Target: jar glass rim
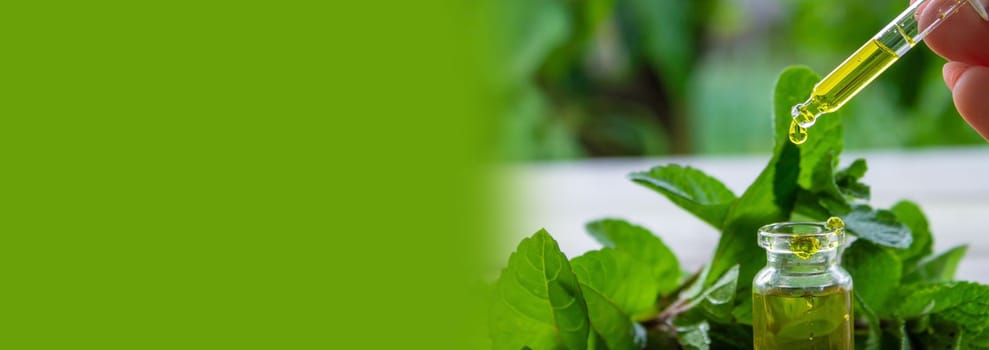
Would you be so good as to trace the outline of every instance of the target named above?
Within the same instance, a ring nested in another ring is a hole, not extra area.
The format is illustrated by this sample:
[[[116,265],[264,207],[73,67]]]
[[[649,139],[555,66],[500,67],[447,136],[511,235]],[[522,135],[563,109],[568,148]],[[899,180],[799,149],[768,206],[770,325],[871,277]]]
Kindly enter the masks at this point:
[[[781,222],[762,226],[758,231],[760,236],[777,237],[792,237],[796,235],[805,236],[823,236],[835,234],[839,234],[842,229],[834,229],[827,227],[825,223],[821,222]]]
[[[792,252],[791,245],[798,242],[815,242],[815,246],[820,247],[817,251],[821,252],[832,251],[844,243],[844,228],[830,228],[824,222],[782,222],[762,226],[758,231],[758,240],[759,246],[765,248],[771,252],[782,253]]]

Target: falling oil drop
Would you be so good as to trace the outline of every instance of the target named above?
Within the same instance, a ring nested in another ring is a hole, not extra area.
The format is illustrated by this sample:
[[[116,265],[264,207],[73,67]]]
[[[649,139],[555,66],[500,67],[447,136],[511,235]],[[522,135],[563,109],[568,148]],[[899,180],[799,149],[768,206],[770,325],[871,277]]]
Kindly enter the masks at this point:
[[[808,137],[808,130],[802,127],[793,120],[790,125],[788,134],[790,142],[798,145],[804,143]]]

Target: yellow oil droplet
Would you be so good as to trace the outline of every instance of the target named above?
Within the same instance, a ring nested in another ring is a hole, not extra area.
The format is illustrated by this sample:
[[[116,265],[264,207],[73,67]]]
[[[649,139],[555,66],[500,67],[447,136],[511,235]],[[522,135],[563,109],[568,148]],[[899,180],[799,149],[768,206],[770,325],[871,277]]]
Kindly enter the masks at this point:
[[[795,122],[797,121],[791,121],[788,134],[789,140],[794,144],[798,145],[804,143],[807,139],[808,135],[808,131],[804,128]]]
[[[826,222],[826,227],[832,230],[835,230],[844,229],[845,227],[843,220],[838,217],[830,217]]]
[[[825,224],[828,229],[834,231],[838,236],[838,240],[833,240],[828,243],[828,248],[831,249],[837,248],[840,243],[839,242],[844,240],[844,234],[845,224],[841,218],[837,217],[830,217]]]
[[[798,258],[806,260],[816,253],[821,249],[821,244],[819,240],[813,237],[799,236],[793,236],[790,243],[790,248]]]

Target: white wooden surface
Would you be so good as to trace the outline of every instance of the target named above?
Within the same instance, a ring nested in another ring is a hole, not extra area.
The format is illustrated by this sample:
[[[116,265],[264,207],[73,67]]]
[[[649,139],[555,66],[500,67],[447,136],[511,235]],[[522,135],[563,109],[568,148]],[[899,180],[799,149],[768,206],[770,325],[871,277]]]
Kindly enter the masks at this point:
[[[512,166],[506,170],[511,192],[507,201],[506,217],[501,228],[505,234],[492,255],[504,261],[518,241],[541,228],[546,228],[558,241],[564,252],[571,258],[600,246],[584,232],[583,226],[587,221],[607,217],[618,217],[646,227],[661,237],[679,257],[685,269],[695,269],[708,259],[717,242],[718,234],[714,229],[677,207],[657,193],[627,180],[626,174],[663,164],[676,163],[696,167],[721,180],[738,195],[753,181],[768,160],[768,155],[718,158],[705,157],[595,160],[564,163],[550,163]],[[969,250],[957,273],[957,278],[989,283],[989,147],[858,153],[848,152],[842,156],[842,167],[859,157],[867,158],[869,170],[863,181],[872,186],[872,206],[887,208],[900,199],[909,199],[918,203],[928,216],[935,239],[935,252],[941,252],[959,244],[969,244]]]

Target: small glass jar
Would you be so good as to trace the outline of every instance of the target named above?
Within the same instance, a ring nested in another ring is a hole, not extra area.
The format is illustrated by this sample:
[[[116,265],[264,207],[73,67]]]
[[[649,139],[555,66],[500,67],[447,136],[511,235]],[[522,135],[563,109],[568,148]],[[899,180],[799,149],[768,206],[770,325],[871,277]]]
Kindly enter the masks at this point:
[[[851,277],[839,264],[840,248],[844,242],[844,226],[840,219],[832,218],[826,223],[787,222],[767,225],[759,229],[758,236],[759,245],[767,250],[767,266],[757,273],[753,282],[753,315],[754,349],[759,350],[785,349],[789,350],[812,349],[845,350],[854,348],[852,301],[851,293],[853,285]]]

